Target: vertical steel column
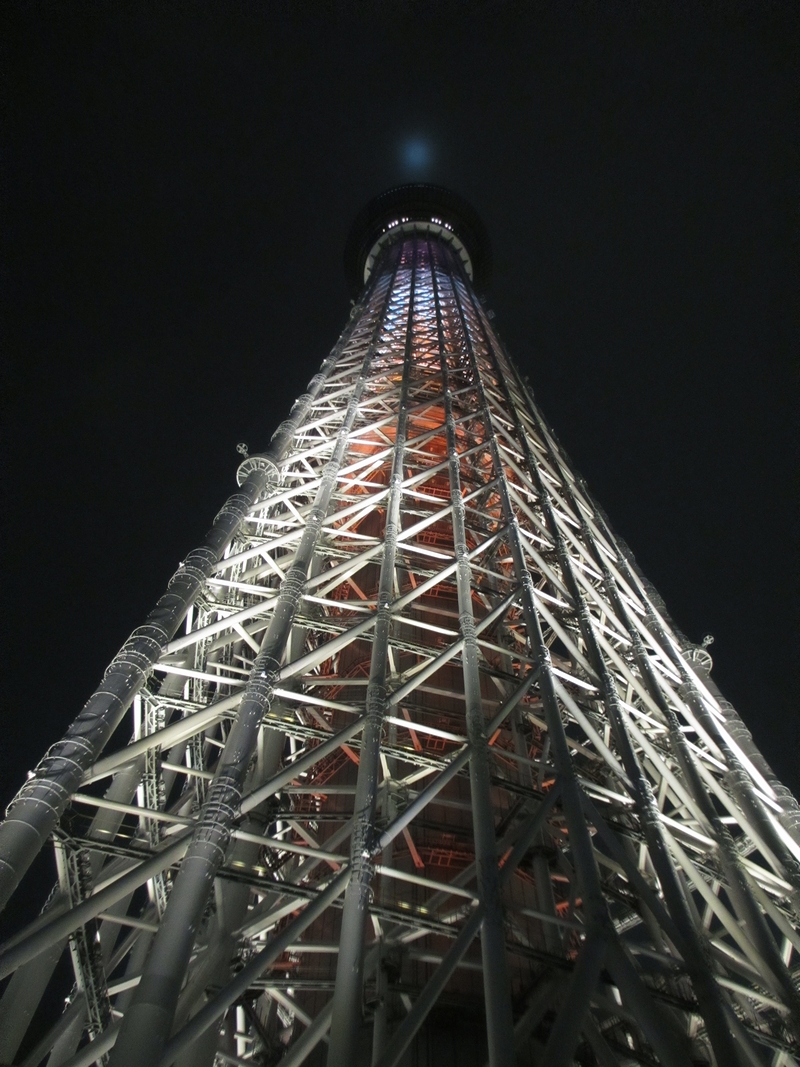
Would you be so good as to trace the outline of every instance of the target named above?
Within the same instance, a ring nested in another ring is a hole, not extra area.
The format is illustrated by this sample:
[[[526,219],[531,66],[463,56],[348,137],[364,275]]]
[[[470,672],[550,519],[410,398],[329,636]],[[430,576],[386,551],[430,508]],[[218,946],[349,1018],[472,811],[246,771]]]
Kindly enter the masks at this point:
[[[485,906],[480,900],[462,926],[456,938],[433,973],[409,1012],[391,1037],[376,1067],[397,1067],[467,950],[480,929],[485,915]],[[501,893],[534,840],[538,837],[560,794],[559,787],[557,783],[537,811],[526,820],[499,875],[498,888]],[[512,1059],[503,1062],[503,1066],[516,1062]],[[512,1029],[512,1042],[517,1043]]]
[[[0,906],[1,910],[58,822],[70,798],[116,728],[136,693],[141,689],[149,673],[238,530],[247,513],[265,491],[272,492],[277,485],[279,476],[278,463],[336,360],[329,358],[309,385],[309,392],[299,399],[289,420],[280,426],[267,453],[247,459],[239,467],[244,478],[239,491],[227,499],[201,545],[191,552],[170,580],[166,591],[140,628],[135,629],[107,669],[102,682],[67,731],[63,739],[51,747],[7,809],[6,819],[0,826]]]
[[[602,966],[615,941],[615,934],[603,895],[592,844],[581,801],[581,792],[571,760],[555,687],[549,650],[544,640],[536,608],[533,580],[527,566],[496,440],[491,429],[491,417],[457,285],[455,291],[481,402],[481,408],[496,470],[503,511],[508,526],[510,546],[516,574],[522,588],[522,603],[531,651],[540,671],[540,691],[555,765],[562,784],[562,798],[576,870],[584,902],[587,930],[587,938],[569,984],[566,997],[552,1030],[543,1061],[543,1067],[561,1067],[568,1064],[579,1039],[583,1021],[590,1008],[590,999]],[[653,1034],[659,1055],[669,1067],[682,1067],[686,1060],[687,1048],[670,1026],[660,1025]],[[490,354],[493,348],[486,335],[481,315],[468,282],[462,276],[458,279],[471,302],[472,310]],[[631,987],[629,969],[617,967],[614,978],[623,990],[638,998],[639,990]],[[658,1015],[658,1023],[667,1022]]]
[[[730,1022],[718,987],[713,978],[713,968],[708,950],[698,934],[668,852],[651,786],[642,769],[627,731],[616,686],[598,642],[594,621],[574,572],[572,561],[556,518],[549,492],[542,476],[494,350],[490,347],[494,363],[512,419],[542,506],[546,525],[555,544],[562,575],[575,608],[590,661],[599,681],[604,704],[623,765],[632,785],[634,798],[652,861],[670,912],[682,937],[682,943],[678,947],[687,964],[708,1030],[713,1049],[720,1064],[746,1063],[730,1031]],[[584,539],[597,566],[610,579],[605,561],[584,523]],[[579,517],[581,512],[567,478],[562,478],[564,492]],[[555,462],[537,412],[534,417],[551,458]]]
[[[62,940],[55,943],[45,951],[15,972],[7,986],[0,1001],[3,1023],[0,1033],[0,1063],[12,1063],[46,987],[57,965],[67,941]]]
[[[621,596],[604,560],[599,560],[606,588],[615,611],[629,634],[638,668],[651,697],[658,707],[666,723],[671,747],[689,792],[716,842],[721,866],[726,876],[731,899],[766,967],[763,977],[778,996],[782,996],[790,1010],[796,1034],[800,1037],[800,999],[759,907],[752,894],[747,877],[730,833],[719,817],[701,780],[675,712],[667,702],[655,676],[640,635]]]
[[[64,1036],[80,1022],[82,1030],[86,1007],[84,993],[77,993],[74,1000],[64,1009],[60,1017],[50,1029],[37,1043],[19,1067],[38,1067]],[[53,1063],[52,1054],[47,1063]],[[76,1045],[80,1035],[78,1034],[75,1039]]]
[[[742,766],[713,716],[709,714],[693,674],[667,634],[646,590],[610,528],[602,510],[596,503],[580,478],[582,492],[593,515],[593,519],[617,553],[617,564],[623,576],[633,589],[638,589],[648,608],[648,624],[684,679],[689,691],[687,702],[708,733],[727,751],[734,770],[733,783],[738,801],[765,838],[765,842],[786,864],[790,880],[800,885],[798,860],[775,831],[771,818],[753,791],[750,776]],[[755,744],[749,730],[730,704],[732,713],[725,725],[741,751],[778,797],[784,812],[778,817],[785,832],[800,846],[800,807],[791,792],[779,781]],[[546,447],[560,470],[561,464],[550,432],[544,427],[529,387],[519,382],[527,399],[530,412],[540,427]],[[710,677],[707,682],[712,695],[719,696],[719,691]]]
[[[407,432],[406,398],[413,359],[413,327],[417,262],[417,240],[413,238],[403,371],[389,489],[370,668],[366,699],[366,708],[354,802],[354,819],[350,853],[350,877],[345,895],[338,954],[327,1067],[352,1067],[357,1052],[361,1019],[365,924],[368,916],[372,861],[377,842],[374,824],[380,768],[381,735],[387,704],[386,680],[397,545],[402,497],[403,465]],[[399,243],[398,262],[404,245]],[[397,267],[391,285],[395,288]]]
[[[388,992],[388,977],[383,962],[385,947],[384,939],[381,939],[377,945],[378,953],[375,982],[376,1004],[374,1013],[372,1051],[371,1063],[373,1067],[378,1064],[382,1053],[386,1045],[387,1036],[388,1010],[387,1000]]]
[[[18,967],[0,999],[0,1062],[10,1062],[15,1054],[9,1050],[14,1041],[21,1042],[33,1013],[36,1009],[47,981],[57,964],[66,941],[51,941],[46,953],[27,957],[28,961]],[[69,902],[63,893],[55,893],[46,904],[38,919],[18,934],[12,943],[22,940],[26,932],[41,930],[50,921],[69,913]],[[136,771],[136,765],[130,765],[116,775],[105,795],[106,799],[128,802],[142,773]],[[115,833],[124,816],[120,813],[99,809],[92,821],[89,836],[107,833]],[[91,859],[93,876],[107,857],[99,851]],[[131,778],[136,780],[130,785]]]
[[[477,638],[472,602],[472,573],[466,536],[466,516],[461,485],[460,460],[457,448],[456,428],[449,383],[449,374],[436,267],[431,253],[431,273],[434,292],[444,404],[452,518],[460,631],[464,642],[462,657],[466,721],[470,755],[469,764],[478,888],[485,911],[481,932],[481,945],[490,1067],[501,1067],[514,1061],[513,1023],[510,983],[505,954],[505,921],[499,883],[497,844],[492,803],[486,724],[483,710]]]
[[[589,833],[583,816],[579,789],[569,751],[555,691],[549,650],[545,644],[536,609],[532,577],[525,563],[517,523],[507,488],[505,473],[492,429],[492,424],[468,325],[458,290],[455,284],[453,289],[480,399],[480,408],[495,471],[516,574],[521,587],[523,611],[531,650],[539,672],[539,683],[556,769],[561,782],[562,798],[569,827],[571,844],[585,902],[590,934],[608,936],[610,924],[602,894]]]
[[[217,992],[187,1023],[181,1030],[172,1035],[158,1060],[140,1062],[158,1064],[162,1067],[169,1067],[194,1044],[205,1031],[216,1024],[262,974],[317,918],[324,913],[345,890],[348,872],[344,870],[339,872],[293,920],[288,926],[284,927],[231,978],[227,985]]]
[[[712,1046],[719,1062],[752,1062],[753,1049],[741,1047],[743,1031],[735,1026],[737,1021],[725,1003],[714,977],[714,967],[708,946],[701,936],[687,903],[664,838],[658,808],[649,782],[634,751],[615,689],[613,699],[605,699],[618,748],[635,790],[634,796],[647,842],[651,860],[661,885],[668,908],[682,939],[678,947],[685,961],[700,1004]],[[582,533],[596,564],[603,575],[605,587],[610,590],[615,584],[603,554],[598,550],[586,524],[582,521]],[[614,607],[630,634],[635,628],[620,597],[613,595]],[[564,488],[577,514],[581,514],[571,488],[565,479]],[[699,780],[696,785],[705,797],[700,810],[714,810]],[[584,601],[580,609],[589,620],[589,613]],[[544,437],[550,456],[555,460],[551,447]],[[645,655],[639,639],[638,652],[641,657]],[[676,730],[682,739],[680,727]],[[594,636],[593,620],[590,625]]]
[[[280,672],[281,660],[324,519],[327,515],[341,462],[348,447],[348,438],[356,416],[392,291],[390,283],[340,428],[331,461],[327,462],[292,565],[283,579],[274,611],[249,677],[236,718],[231,729],[197,826],[171,893],[170,899],[131,1006],[126,1014],[111,1060],[113,1067],[137,1067],[141,1064],[158,1062],[171,1028],[178,996],[200,922],[217,872],[224,861],[242,794],[244,779],[256,746],[260,724],[271,703]]]
[[[683,679],[679,692],[700,724],[725,752],[730,769],[727,780],[739,806],[755,832],[782,865],[787,878],[800,894],[800,863],[777,831],[773,820],[753,787],[752,779],[724,735],[717,720],[710,712],[697,684],[697,680],[665,629],[660,618],[600,511],[589,496],[595,521],[617,551],[617,564],[625,580],[634,588],[638,587],[647,607],[647,623],[663,651],[668,655]],[[793,796],[778,780],[756,747],[747,728],[733,708],[725,725],[732,738],[774,791],[784,809],[783,817],[778,817],[788,835],[797,837],[794,821],[799,807]],[[557,464],[558,460],[551,442],[545,437],[546,446]],[[711,679],[706,680],[713,693],[718,693]],[[531,403],[537,423],[542,421]],[[588,528],[582,518],[582,530]]]
[[[59,911],[45,923],[33,922],[25,933],[9,940],[9,947],[0,956],[0,980],[59,940],[65,937],[118,902],[152,877],[180,860],[188,844],[188,834],[181,832],[170,843],[149,859],[135,865],[108,885],[69,910]]]
[[[543,840],[537,844],[533,859],[533,870],[538,907],[542,913],[553,917],[557,917],[551,877],[550,861]],[[542,921],[543,938],[545,950],[553,955],[560,955],[563,951],[563,947],[560,928],[553,923]]]
[[[800,915],[800,863],[778,831],[776,822],[780,822],[784,829],[791,818],[791,812],[784,796],[775,789],[777,801],[784,809],[783,816],[771,817],[755,789],[752,778],[731,746],[727,744],[719,723],[711,713],[686,662],[666,635],[659,619],[653,612],[648,612],[648,624],[659,644],[675,665],[684,681],[677,693],[684,700],[699,723],[724,751],[729,770],[725,780],[748,826],[748,831],[764,850],[765,854],[772,854],[795,890],[795,909]],[[733,715],[725,723],[725,728],[736,743],[741,747],[742,731],[750,732],[734,710]],[[745,753],[751,761],[753,755]],[[705,684],[712,683],[709,677]]]

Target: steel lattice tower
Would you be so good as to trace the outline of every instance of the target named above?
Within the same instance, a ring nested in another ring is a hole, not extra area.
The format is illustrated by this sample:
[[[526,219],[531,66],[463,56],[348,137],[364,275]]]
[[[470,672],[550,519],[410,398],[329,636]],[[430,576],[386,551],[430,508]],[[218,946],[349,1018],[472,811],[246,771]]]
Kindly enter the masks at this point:
[[[362,286],[344,334],[263,454],[249,456],[203,544],[187,556],[152,613],[124,644],[84,709],[18,793],[0,830],[0,882],[5,903],[42,846],[53,843],[59,878],[38,919],[3,945],[0,1062],[26,1065],[142,1065],[464,1065],[779,1065],[799,1063],[800,811],[709,676],[710,655],[682,637],[551,433],[477,297],[489,256],[482,226],[468,205],[444,190],[413,185],[379,197],[356,222],[347,256]],[[75,986],[59,1018],[37,1010],[67,955]]]

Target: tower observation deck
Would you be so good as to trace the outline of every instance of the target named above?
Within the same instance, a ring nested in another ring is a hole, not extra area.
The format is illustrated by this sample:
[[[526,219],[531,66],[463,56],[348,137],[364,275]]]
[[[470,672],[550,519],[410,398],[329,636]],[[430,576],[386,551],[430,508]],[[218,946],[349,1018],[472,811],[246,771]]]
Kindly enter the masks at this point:
[[[219,1067],[226,1065],[372,1067],[635,1065],[769,1067],[797,1064],[800,1035],[800,811],[712,680],[710,655],[684,639],[565,455],[500,341],[480,297],[491,271],[489,240],[475,210],[450,191],[414,184],[391,190],[368,205],[353,227],[344,258],[356,300],[346,329],[264,452],[244,458],[235,487],[200,546],[189,552],[153,611],[123,644],[88,703],[22,786],[0,827],[0,899],[37,890],[24,875],[41,849],[54,851],[54,882],[38,918],[0,945],[0,1064]]]

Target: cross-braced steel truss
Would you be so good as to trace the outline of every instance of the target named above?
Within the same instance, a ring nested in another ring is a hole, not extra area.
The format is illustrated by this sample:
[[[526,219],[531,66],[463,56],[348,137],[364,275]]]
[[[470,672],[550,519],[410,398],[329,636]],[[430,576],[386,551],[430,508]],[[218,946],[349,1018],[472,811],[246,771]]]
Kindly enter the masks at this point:
[[[782,1065],[799,1063],[800,812],[709,677],[710,656],[682,638],[568,462],[498,340],[443,227],[405,225],[382,248],[346,331],[265,453],[241,464],[239,491],[224,505],[203,545],[187,557],[155,610],[127,641],[83,711],[21,789],[0,831],[4,900],[46,840],[55,847],[58,880],[38,919],[2,946],[3,1010],[0,1062],[56,1065],[375,1064],[530,1064]],[[65,1010],[55,1019],[37,1009],[66,952],[74,975]]]

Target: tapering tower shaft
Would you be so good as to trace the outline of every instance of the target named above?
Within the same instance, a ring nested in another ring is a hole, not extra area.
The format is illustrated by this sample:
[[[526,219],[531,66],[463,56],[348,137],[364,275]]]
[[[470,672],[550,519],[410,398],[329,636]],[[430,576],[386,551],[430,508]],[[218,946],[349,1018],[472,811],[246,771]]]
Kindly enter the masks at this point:
[[[7,1025],[0,1052],[11,1063],[44,987],[67,943],[76,982],[67,1010],[31,1051],[52,1063],[212,1067],[216,1063],[428,1065],[453,1056],[466,1065],[618,1063],[792,1064],[798,1033],[798,811],[709,677],[710,656],[681,635],[571,466],[501,344],[479,295],[489,265],[484,236],[474,213],[449,193],[416,187],[381,197],[358,222],[347,256],[360,289],[348,327],[265,454],[242,463],[239,492],[222,511],[204,546],[186,562],[146,627],[134,633],[82,714],[23,789],[4,829],[9,884],[18,877],[41,841],[54,834],[59,884],[39,919],[0,949]]]

